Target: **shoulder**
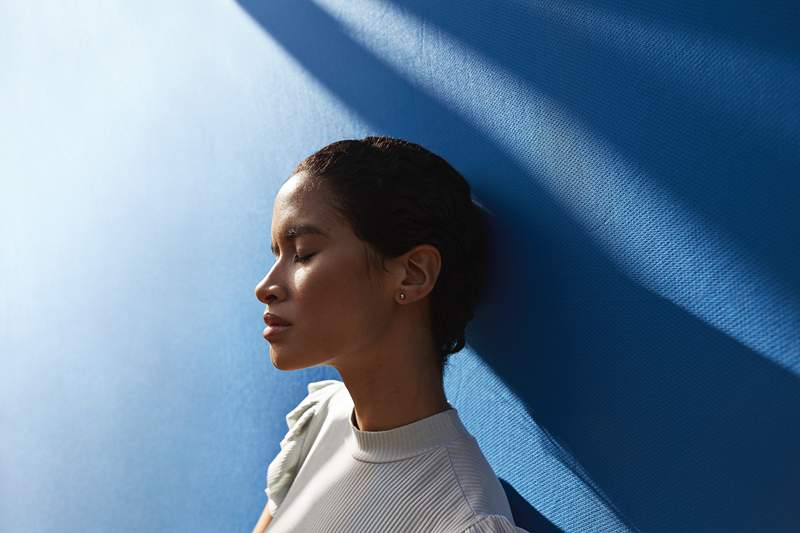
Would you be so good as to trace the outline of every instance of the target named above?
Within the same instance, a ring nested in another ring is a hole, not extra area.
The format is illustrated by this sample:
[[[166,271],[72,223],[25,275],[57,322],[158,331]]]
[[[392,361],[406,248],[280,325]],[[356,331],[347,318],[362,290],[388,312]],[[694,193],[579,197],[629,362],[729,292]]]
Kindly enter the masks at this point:
[[[451,463],[451,467],[458,480],[464,496],[472,510],[479,516],[502,516],[511,517],[511,511],[507,496],[496,474],[483,453],[477,441],[473,436],[467,439],[459,439],[450,443],[447,448]]]
[[[339,390],[344,387],[343,381],[332,379],[313,382],[309,382],[307,385],[308,394],[307,398],[313,396],[320,398],[324,398],[336,393]]]
[[[471,523],[464,529],[457,533],[528,533],[527,531],[515,525],[513,521],[509,520],[506,516],[497,514],[487,514],[483,515],[476,515]]]
[[[286,416],[287,425],[290,431],[294,429],[296,431],[302,429],[308,419],[316,412],[319,405],[326,402],[337,392],[344,386],[343,382],[336,380],[323,380],[321,381],[311,382],[307,384],[308,393]]]
[[[267,486],[265,490],[268,498],[268,507],[273,514],[284,498],[307,454],[310,446],[319,431],[323,416],[317,416],[334,395],[344,387],[344,383],[338,380],[324,380],[307,383],[308,394],[285,416],[288,430],[280,442],[280,451],[270,463],[267,470]]]

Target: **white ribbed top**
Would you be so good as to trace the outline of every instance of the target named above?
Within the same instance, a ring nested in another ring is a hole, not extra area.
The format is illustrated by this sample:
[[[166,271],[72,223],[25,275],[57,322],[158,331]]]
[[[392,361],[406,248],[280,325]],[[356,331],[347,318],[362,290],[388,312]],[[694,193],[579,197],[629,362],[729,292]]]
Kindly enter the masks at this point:
[[[375,463],[396,461],[416,456],[457,439],[472,438],[461,422],[456,409],[448,402],[449,408],[436,414],[403,426],[383,431],[361,431],[357,426],[354,407],[351,409],[350,424],[352,438],[349,442],[352,456],[356,459]]]
[[[515,526],[506,495],[475,440],[463,425],[456,409],[450,403],[448,409],[412,423],[385,431],[362,431],[356,427],[354,404],[343,382],[336,380],[325,380],[308,384],[309,394],[286,417],[289,430],[281,442],[281,450],[268,467],[266,494],[273,519],[267,529],[268,533],[301,532],[336,532],[517,533],[525,531]]]

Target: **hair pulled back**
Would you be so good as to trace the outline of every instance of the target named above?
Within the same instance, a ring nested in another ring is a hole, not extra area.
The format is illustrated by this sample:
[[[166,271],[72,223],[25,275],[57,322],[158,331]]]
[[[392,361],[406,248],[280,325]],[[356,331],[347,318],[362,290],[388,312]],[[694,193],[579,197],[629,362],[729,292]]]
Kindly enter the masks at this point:
[[[292,174],[305,171],[312,187],[323,185],[332,196],[330,206],[352,226],[355,235],[366,243],[368,259],[382,267],[382,259],[398,257],[418,244],[430,244],[437,248],[442,258],[441,270],[430,296],[431,328],[440,359],[439,364],[442,375],[450,354],[460,351],[465,346],[465,327],[474,316],[473,309],[482,299],[488,276],[488,237],[487,222],[480,206],[473,202],[469,183],[447,161],[417,144],[386,136],[369,136],[362,139],[350,139],[333,142],[307,157],[296,166]]]

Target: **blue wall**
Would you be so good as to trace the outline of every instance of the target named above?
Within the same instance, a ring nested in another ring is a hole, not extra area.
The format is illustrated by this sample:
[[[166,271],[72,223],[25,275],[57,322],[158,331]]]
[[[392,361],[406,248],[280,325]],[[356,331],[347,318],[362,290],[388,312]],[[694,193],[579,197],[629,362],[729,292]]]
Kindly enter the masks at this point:
[[[800,220],[795,209],[800,199],[800,14],[796,2],[660,3],[577,2],[255,1],[109,3],[85,0],[66,7],[44,2],[5,2],[0,19],[0,117],[0,349],[4,369],[0,374],[0,531],[250,531],[264,504],[265,470],[286,430],[284,415],[303,397],[307,381],[339,377],[331,367],[283,373],[270,366],[254,286],[273,264],[268,247],[273,197],[295,163],[321,146],[338,139],[385,133],[421,143],[451,161],[469,180],[478,199],[493,213],[495,280],[468,333],[469,346],[450,360],[445,389],[503,482],[519,525],[535,531],[798,531],[800,525]]]

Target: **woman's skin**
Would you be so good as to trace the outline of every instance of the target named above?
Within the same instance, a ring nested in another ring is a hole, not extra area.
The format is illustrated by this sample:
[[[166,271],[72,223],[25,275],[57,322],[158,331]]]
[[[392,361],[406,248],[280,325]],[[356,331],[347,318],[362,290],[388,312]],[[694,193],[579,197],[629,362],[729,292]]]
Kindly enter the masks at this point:
[[[281,187],[275,199],[271,230],[276,262],[254,289],[258,300],[267,305],[266,310],[293,324],[268,342],[272,366],[281,370],[292,370],[328,364],[337,369],[354,402],[357,427],[364,431],[388,430],[431,416],[448,408],[440,373],[439,360],[429,323],[429,295],[441,270],[441,256],[434,246],[422,243],[402,255],[384,262],[387,272],[368,266],[365,245],[328,203],[325,188],[313,189],[305,172],[290,177]],[[320,228],[328,235],[306,233],[289,240],[285,236],[288,228],[307,223]],[[312,254],[305,263],[296,260]],[[399,297],[400,291],[406,294],[402,301]]]
[[[441,258],[437,248],[421,244],[399,257],[385,261],[386,273],[368,265],[363,241],[357,238],[348,224],[329,206],[325,189],[312,190],[306,174],[301,172],[290,177],[282,186],[275,199],[272,224],[272,248],[277,261],[255,288],[256,297],[267,306],[266,310],[293,324],[268,343],[272,365],[282,371],[329,364],[337,369],[354,402],[357,427],[364,431],[380,431],[402,426],[443,411],[447,408],[435,346],[429,324],[428,294],[432,290],[441,268]],[[287,230],[298,225],[314,225],[327,234],[303,233],[292,239],[285,238]],[[273,519],[266,505],[253,531],[263,533]],[[296,260],[312,255],[306,262]],[[406,298],[399,300],[401,290]]]

